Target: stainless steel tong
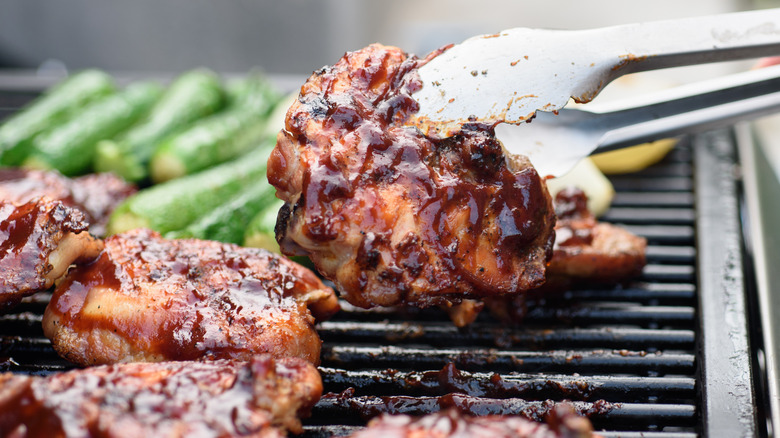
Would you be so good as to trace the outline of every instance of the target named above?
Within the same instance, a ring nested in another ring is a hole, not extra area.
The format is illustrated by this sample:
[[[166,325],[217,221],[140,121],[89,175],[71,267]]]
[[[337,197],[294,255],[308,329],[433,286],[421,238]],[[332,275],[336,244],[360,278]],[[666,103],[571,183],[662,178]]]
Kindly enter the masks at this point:
[[[527,155],[541,175],[560,176],[572,168],[580,159],[594,153],[603,152],[667,137],[711,129],[762,116],[780,110],[780,65],[722,77],[679,87],[652,94],[649,98],[623,100],[607,104],[582,105],[575,109],[561,109],[558,114],[539,112],[531,122],[519,125],[500,124],[496,128],[496,134],[510,153]]]
[[[566,155],[586,156],[594,147],[612,148],[679,132],[695,126],[706,127],[747,117],[753,117],[775,110],[772,93],[778,85],[771,79],[733,78],[731,85],[710,85],[697,91],[683,90],[643,109],[638,107],[608,114],[594,111],[563,111],[556,117],[547,113],[560,111],[571,99],[580,102],[590,101],[611,81],[623,74],[670,67],[780,55],[780,8],[626,25],[580,31],[563,31],[517,28],[490,35],[474,37],[450,48],[418,70],[424,86],[413,95],[421,107],[411,123],[425,132],[446,135],[456,132],[465,122],[506,123],[516,124],[537,117],[519,130],[498,126],[510,152],[522,153],[528,144],[566,148],[586,137],[595,144],[590,148],[576,146],[576,152],[566,150]],[[540,131],[533,139],[520,141],[533,126]],[[561,160],[561,152],[546,152],[551,161]],[[560,174],[562,169],[551,169],[550,174]],[[509,135],[518,136],[517,142],[509,140]]]

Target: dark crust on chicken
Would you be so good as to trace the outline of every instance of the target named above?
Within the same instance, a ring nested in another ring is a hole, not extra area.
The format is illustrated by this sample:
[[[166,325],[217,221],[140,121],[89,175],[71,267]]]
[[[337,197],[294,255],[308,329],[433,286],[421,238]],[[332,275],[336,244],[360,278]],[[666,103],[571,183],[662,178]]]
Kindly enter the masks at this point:
[[[307,362],[291,358],[275,360],[268,356],[255,356],[248,362],[233,361],[138,363],[96,367],[57,374],[46,377],[34,377],[11,374],[0,374],[0,430],[4,436],[47,437],[188,437],[192,436],[227,437],[283,437],[285,430],[301,432],[300,416],[307,416],[322,394],[322,383],[317,370]]]
[[[321,342],[314,328],[315,318],[326,319],[339,309],[334,291],[327,287],[309,270],[287,259],[264,250],[195,239],[167,240],[151,230],[138,229],[109,237],[105,242],[106,249],[93,263],[73,269],[57,286],[43,319],[44,332],[57,352],[68,360],[81,365],[105,364],[119,362],[232,358],[247,359],[256,353],[268,353],[276,357],[298,357],[315,364],[319,362]]]
[[[535,422],[519,417],[493,415],[478,417],[467,416],[455,410],[447,410],[416,418],[405,415],[384,415],[371,421],[367,428],[352,434],[349,438],[444,438],[451,437],[498,438],[595,438],[591,424],[587,419],[579,416],[571,409],[562,405],[553,410],[546,424]]]
[[[587,197],[579,188],[569,187],[556,194],[555,206],[558,219],[556,225],[556,239],[553,256],[548,266],[546,283],[541,287],[513,297],[486,298],[484,302],[473,300],[465,300],[460,304],[444,307],[455,325],[461,327],[471,324],[486,304],[495,317],[509,323],[521,323],[529,306],[537,299],[541,299],[578,285],[604,285],[625,282],[641,274],[646,262],[646,239],[635,235],[617,226],[597,221],[587,207]]]
[[[646,239],[635,235],[626,230],[611,224],[599,222],[587,208],[587,196],[580,190],[573,187],[560,191],[556,196],[555,203],[558,220],[556,227],[556,238],[553,255],[548,270],[551,283],[558,283],[566,279],[571,281],[584,280],[595,283],[617,283],[639,275],[646,264]],[[556,280],[559,276],[564,278]]]
[[[35,199],[28,202],[18,204],[4,200],[0,202],[0,283],[0,312],[17,304],[23,297],[49,288],[59,276],[64,274],[70,264],[75,261],[84,262],[96,257],[103,245],[87,233],[88,225],[83,214],[78,210],[65,206],[62,202],[46,199]]]
[[[489,126],[467,124],[459,134],[448,138],[427,137],[404,121],[419,108],[410,94],[421,86],[415,69],[425,62],[392,47],[373,45],[359,51],[348,53],[335,65],[318,70],[303,86],[298,99],[287,112],[286,125],[268,162],[268,178],[286,204],[279,216],[276,235],[283,252],[289,255],[309,255],[320,273],[333,280],[348,302],[361,307],[388,306],[404,303],[420,306],[442,305],[466,298],[515,294],[542,285],[552,248],[554,216],[551,200],[544,183],[525,157],[508,157]]]
[[[598,221],[587,208],[587,197],[579,188],[571,187],[561,191],[556,195],[555,206],[558,217],[556,228],[556,238],[553,257],[548,267],[548,280],[542,287],[511,298],[485,300],[485,304],[495,317],[507,323],[521,324],[529,306],[533,306],[535,300],[547,297],[577,286],[612,285],[626,282],[640,275],[646,263],[646,239],[635,235],[618,226]],[[462,315],[471,308],[465,307],[454,321],[467,320],[469,316],[475,319],[476,315]]]
[[[126,182],[113,174],[91,174],[72,179],[64,176],[54,171],[44,171],[7,168],[0,170],[0,199],[20,203],[24,203],[36,198],[43,197],[60,201],[66,205],[80,210],[85,216],[86,220],[90,225],[90,232],[97,236],[104,236],[109,217],[114,208],[126,198],[136,192],[136,187]]]

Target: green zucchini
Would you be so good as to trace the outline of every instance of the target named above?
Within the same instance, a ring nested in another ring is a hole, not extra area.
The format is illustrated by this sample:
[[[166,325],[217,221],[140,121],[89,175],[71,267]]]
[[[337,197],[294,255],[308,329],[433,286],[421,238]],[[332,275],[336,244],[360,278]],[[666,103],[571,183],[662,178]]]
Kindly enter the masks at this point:
[[[226,94],[229,105],[233,108],[243,108],[262,116],[267,116],[279,101],[283,97],[276,87],[261,73],[255,72],[245,77],[229,82],[226,86]]]
[[[278,253],[280,249],[275,237],[275,228],[278,212],[284,204],[282,200],[277,199],[264,209],[257,213],[246,228],[244,236],[243,246],[261,248]]]
[[[166,137],[183,129],[194,121],[218,111],[224,104],[224,95],[219,78],[212,72],[202,69],[186,72],[172,83],[144,120],[115,140],[107,140],[99,143],[95,159],[95,169],[101,172],[113,172],[130,181],[139,181],[148,177],[148,164],[156,148]]]
[[[266,131],[265,127],[268,114],[280,97],[273,87],[265,78],[255,75],[242,81],[240,88],[233,84],[233,95],[231,108],[227,110],[198,121],[180,133],[172,136],[159,145],[150,162],[150,173],[153,182],[158,183],[196,172],[236,157],[255,147],[264,139]]]
[[[274,144],[268,143],[239,158],[200,172],[143,189],[127,199],[112,213],[108,226],[109,235],[139,227],[151,228],[164,234],[173,231],[183,229],[251,184],[255,184],[259,181],[265,182],[266,164]]]
[[[75,74],[49,90],[40,97],[11,117],[0,126],[0,165],[9,166],[17,166],[26,158],[31,149],[32,142],[35,136],[62,123],[89,102],[115,92],[116,87],[113,78],[106,73],[96,70],[86,70]]]
[[[231,199],[202,216],[183,229],[166,233],[165,238],[194,238],[219,241],[229,243],[242,244],[246,227],[250,220],[260,211],[276,200],[274,187],[269,184],[263,177],[261,180],[251,183],[243,190],[235,195]]]
[[[81,111],[66,122],[36,137],[33,142],[33,150],[25,161],[23,166],[42,169],[55,169],[66,175],[72,176],[87,172],[92,164],[97,143],[101,140],[112,138],[128,128],[148,111],[162,93],[162,86],[153,82],[143,82],[129,85],[125,90],[92,102]]]

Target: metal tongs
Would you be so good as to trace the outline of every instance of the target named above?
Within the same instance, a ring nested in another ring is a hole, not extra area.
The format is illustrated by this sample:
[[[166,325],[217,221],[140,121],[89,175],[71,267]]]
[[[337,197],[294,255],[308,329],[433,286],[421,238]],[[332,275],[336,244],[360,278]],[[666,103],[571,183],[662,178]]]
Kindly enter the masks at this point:
[[[768,113],[776,109],[771,93],[779,90],[777,68],[768,69],[675,91],[655,101],[613,112],[561,110],[572,98],[578,102],[589,102],[611,81],[624,74],[671,67],[780,55],[780,8],[619,26],[581,31],[560,31],[518,28],[491,35],[474,37],[450,48],[419,69],[423,87],[413,95],[421,107],[411,122],[424,132],[448,135],[457,132],[464,123],[477,122],[492,124],[503,122],[515,124],[532,119],[531,123],[514,128],[500,124],[495,131],[510,152],[534,155],[532,150],[543,151],[544,158],[531,159],[542,175],[559,175],[599,146],[613,149],[682,132],[695,127],[704,128]],[[569,156],[578,157],[570,163],[548,169],[540,168],[542,162],[563,162],[562,149]],[[575,133],[585,134],[591,147],[574,146],[573,141],[584,138]],[[537,125],[538,135],[531,139],[530,128]],[[559,112],[558,117],[544,112]]]
[[[574,109],[561,109],[558,114],[539,112],[531,123],[520,125],[499,124],[496,128],[496,134],[510,153],[527,155],[540,175],[560,176],[566,173],[583,158],[594,153],[604,152],[681,134],[704,131],[759,117],[780,110],[780,65],[777,65],[665,90],[642,100],[628,99],[600,105],[587,105]]]

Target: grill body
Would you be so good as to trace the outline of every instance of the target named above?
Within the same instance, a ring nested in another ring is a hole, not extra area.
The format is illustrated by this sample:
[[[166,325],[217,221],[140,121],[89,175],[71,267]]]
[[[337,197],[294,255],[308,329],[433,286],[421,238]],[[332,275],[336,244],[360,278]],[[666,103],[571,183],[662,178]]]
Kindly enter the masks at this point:
[[[381,413],[423,414],[452,406],[476,414],[513,414],[539,420],[553,404],[566,400],[591,419],[598,432],[607,437],[630,437],[765,436],[757,405],[749,339],[734,146],[730,131],[720,131],[687,138],[662,162],[639,173],[611,177],[617,192],[612,208],[602,220],[619,224],[648,240],[648,264],[639,279],[616,287],[577,287],[562,294],[531,301],[523,326],[505,327],[484,311],[472,326],[458,330],[439,309],[358,309],[345,304],[342,312],[318,327],[324,342],[321,371],[327,392],[305,424],[305,437],[323,437],[343,434],[363,426],[368,419]],[[41,317],[49,296],[40,293],[0,318],[0,370],[44,375],[73,367],[58,357],[42,334]],[[38,82],[3,82],[0,75],[0,117],[8,115],[36,95]]]

